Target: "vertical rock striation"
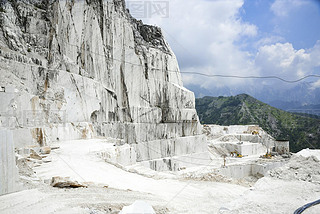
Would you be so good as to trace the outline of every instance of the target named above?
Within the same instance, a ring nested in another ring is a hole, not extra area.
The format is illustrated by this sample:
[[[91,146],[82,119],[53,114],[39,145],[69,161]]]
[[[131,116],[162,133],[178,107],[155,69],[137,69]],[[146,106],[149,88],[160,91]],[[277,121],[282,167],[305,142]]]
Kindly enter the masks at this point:
[[[201,134],[200,126],[195,108],[194,94],[183,87],[176,57],[164,39],[161,30],[157,27],[146,25],[132,17],[126,9],[124,0],[89,0],[81,1],[73,0],[59,1],[45,0],[9,0],[1,2],[0,23],[0,86],[4,89],[0,93],[1,102],[0,107],[2,126],[11,126],[14,130],[15,147],[20,147],[32,143],[44,145],[54,141],[102,136],[121,139],[120,144],[129,144],[133,161],[143,162],[156,170],[176,168],[178,164],[171,161],[170,157],[206,152],[205,138]]]

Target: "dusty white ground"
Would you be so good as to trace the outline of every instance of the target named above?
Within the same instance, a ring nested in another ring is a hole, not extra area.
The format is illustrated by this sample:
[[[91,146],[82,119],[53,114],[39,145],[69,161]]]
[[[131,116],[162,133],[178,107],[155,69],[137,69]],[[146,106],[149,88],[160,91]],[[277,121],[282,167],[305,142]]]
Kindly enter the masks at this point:
[[[189,181],[183,181],[175,179],[157,179],[149,178],[133,173],[128,172],[109,164],[105,162],[96,155],[97,152],[111,145],[108,143],[104,143],[99,140],[87,140],[83,141],[74,141],[64,142],[59,145],[61,148],[51,153],[52,163],[46,163],[34,168],[37,175],[43,180],[49,179],[53,176],[68,176],[80,182],[91,182],[100,187],[77,190],[78,189],[64,191],[60,191],[49,187],[39,190],[30,190],[8,195],[0,198],[0,210],[5,213],[15,213],[20,210],[26,210],[32,213],[64,213],[64,209],[71,204],[75,207],[71,211],[68,207],[68,213],[77,213],[84,202],[91,203],[102,202],[106,204],[121,203],[128,205],[135,199],[142,199],[148,202],[153,206],[163,208],[168,208],[167,212],[174,213],[217,213],[220,207],[226,203],[241,196],[248,188],[232,184],[207,182]],[[102,186],[107,185],[111,188],[120,189],[114,197]],[[95,194],[97,188],[100,190]]]
[[[142,200],[153,206],[157,213],[291,213],[302,205],[320,198],[320,186],[317,168],[320,168],[319,162],[309,159],[295,159],[286,166],[273,171],[272,176],[267,176],[261,179],[252,187],[227,183],[190,180],[183,180],[171,173],[161,173],[153,178],[147,177],[121,169],[105,162],[96,153],[113,145],[102,140],[78,140],[59,143],[60,149],[53,150],[50,155],[52,161],[33,168],[40,181],[29,181],[29,189],[0,197],[0,213],[118,213],[122,207],[132,204],[135,200]],[[68,176],[82,183],[86,182],[90,184],[88,188],[68,189],[61,189],[55,188],[43,183],[53,176]],[[320,213],[320,205],[309,209],[304,213]],[[305,151],[301,151],[305,157],[320,153],[315,151]],[[203,172],[207,167],[198,167],[199,173]],[[310,165],[309,171],[304,171],[304,165]],[[307,175],[311,174],[312,179]],[[107,184],[109,188],[104,188]]]

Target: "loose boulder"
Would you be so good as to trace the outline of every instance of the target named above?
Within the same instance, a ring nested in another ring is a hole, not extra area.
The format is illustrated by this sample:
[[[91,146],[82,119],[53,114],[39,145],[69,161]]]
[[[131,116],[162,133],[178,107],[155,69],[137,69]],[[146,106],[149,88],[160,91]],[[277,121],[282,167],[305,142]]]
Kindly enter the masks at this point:
[[[80,182],[70,180],[70,177],[62,177],[56,176],[58,177],[52,177],[51,184],[51,186],[61,188],[73,188],[86,187],[88,186],[78,183]]]

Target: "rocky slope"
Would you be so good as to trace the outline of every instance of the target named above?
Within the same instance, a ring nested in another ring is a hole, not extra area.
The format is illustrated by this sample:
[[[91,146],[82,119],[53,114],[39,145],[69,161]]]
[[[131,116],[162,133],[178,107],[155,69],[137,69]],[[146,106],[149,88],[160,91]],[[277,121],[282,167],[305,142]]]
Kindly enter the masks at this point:
[[[201,128],[195,108],[194,94],[183,87],[176,57],[164,39],[161,30],[157,27],[145,25],[140,21],[135,20],[126,9],[124,0],[61,1],[21,0],[1,1],[0,8],[0,100],[0,127],[12,129],[15,147],[20,148],[28,145],[43,146],[55,141],[90,138],[99,136],[117,139],[114,145],[118,145],[115,156],[125,155],[129,159],[119,164],[132,164],[142,162],[154,169],[176,169],[178,164],[170,161],[170,157],[206,152],[205,138],[201,133]],[[125,144],[130,146],[120,147]]]
[[[196,108],[202,123],[208,124],[229,125],[240,125],[255,124],[261,127],[275,138],[281,140],[290,140],[290,148],[292,152],[297,152],[304,148],[320,148],[320,120],[315,118],[308,117],[305,115],[296,115],[270,106],[246,94],[244,94],[231,97],[207,97],[196,99]]]

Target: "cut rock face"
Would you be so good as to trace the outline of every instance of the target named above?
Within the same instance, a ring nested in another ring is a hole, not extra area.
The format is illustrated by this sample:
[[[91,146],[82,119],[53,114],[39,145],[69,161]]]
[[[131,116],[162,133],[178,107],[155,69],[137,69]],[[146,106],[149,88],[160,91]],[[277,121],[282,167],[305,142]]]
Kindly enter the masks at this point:
[[[123,158],[110,158],[120,162],[121,166],[138,162],[157,170],[174,170],[183,162],[167,160],[174,156],[205,156],[207,150],[205,137],[201,133],[201,128],[195,108],[194,94],[183,86],[176,57],[163,37],[161,29],[146,25],[134,19],[126,10],[124,1],[48,1],[39,3],[29,0],[23,1],[5,1],[0,4],[5,12],[1,12],[0,39],[0,86],[5,88],[0,93],[0,112],[7,112],[1,119],[14,129],[15,146],[19,148],[30,144],[45,146],[55,141],[92,138],[96,136],[103,136],[121,140],[121,145],[128,145],[110,154],[124,154]]]

